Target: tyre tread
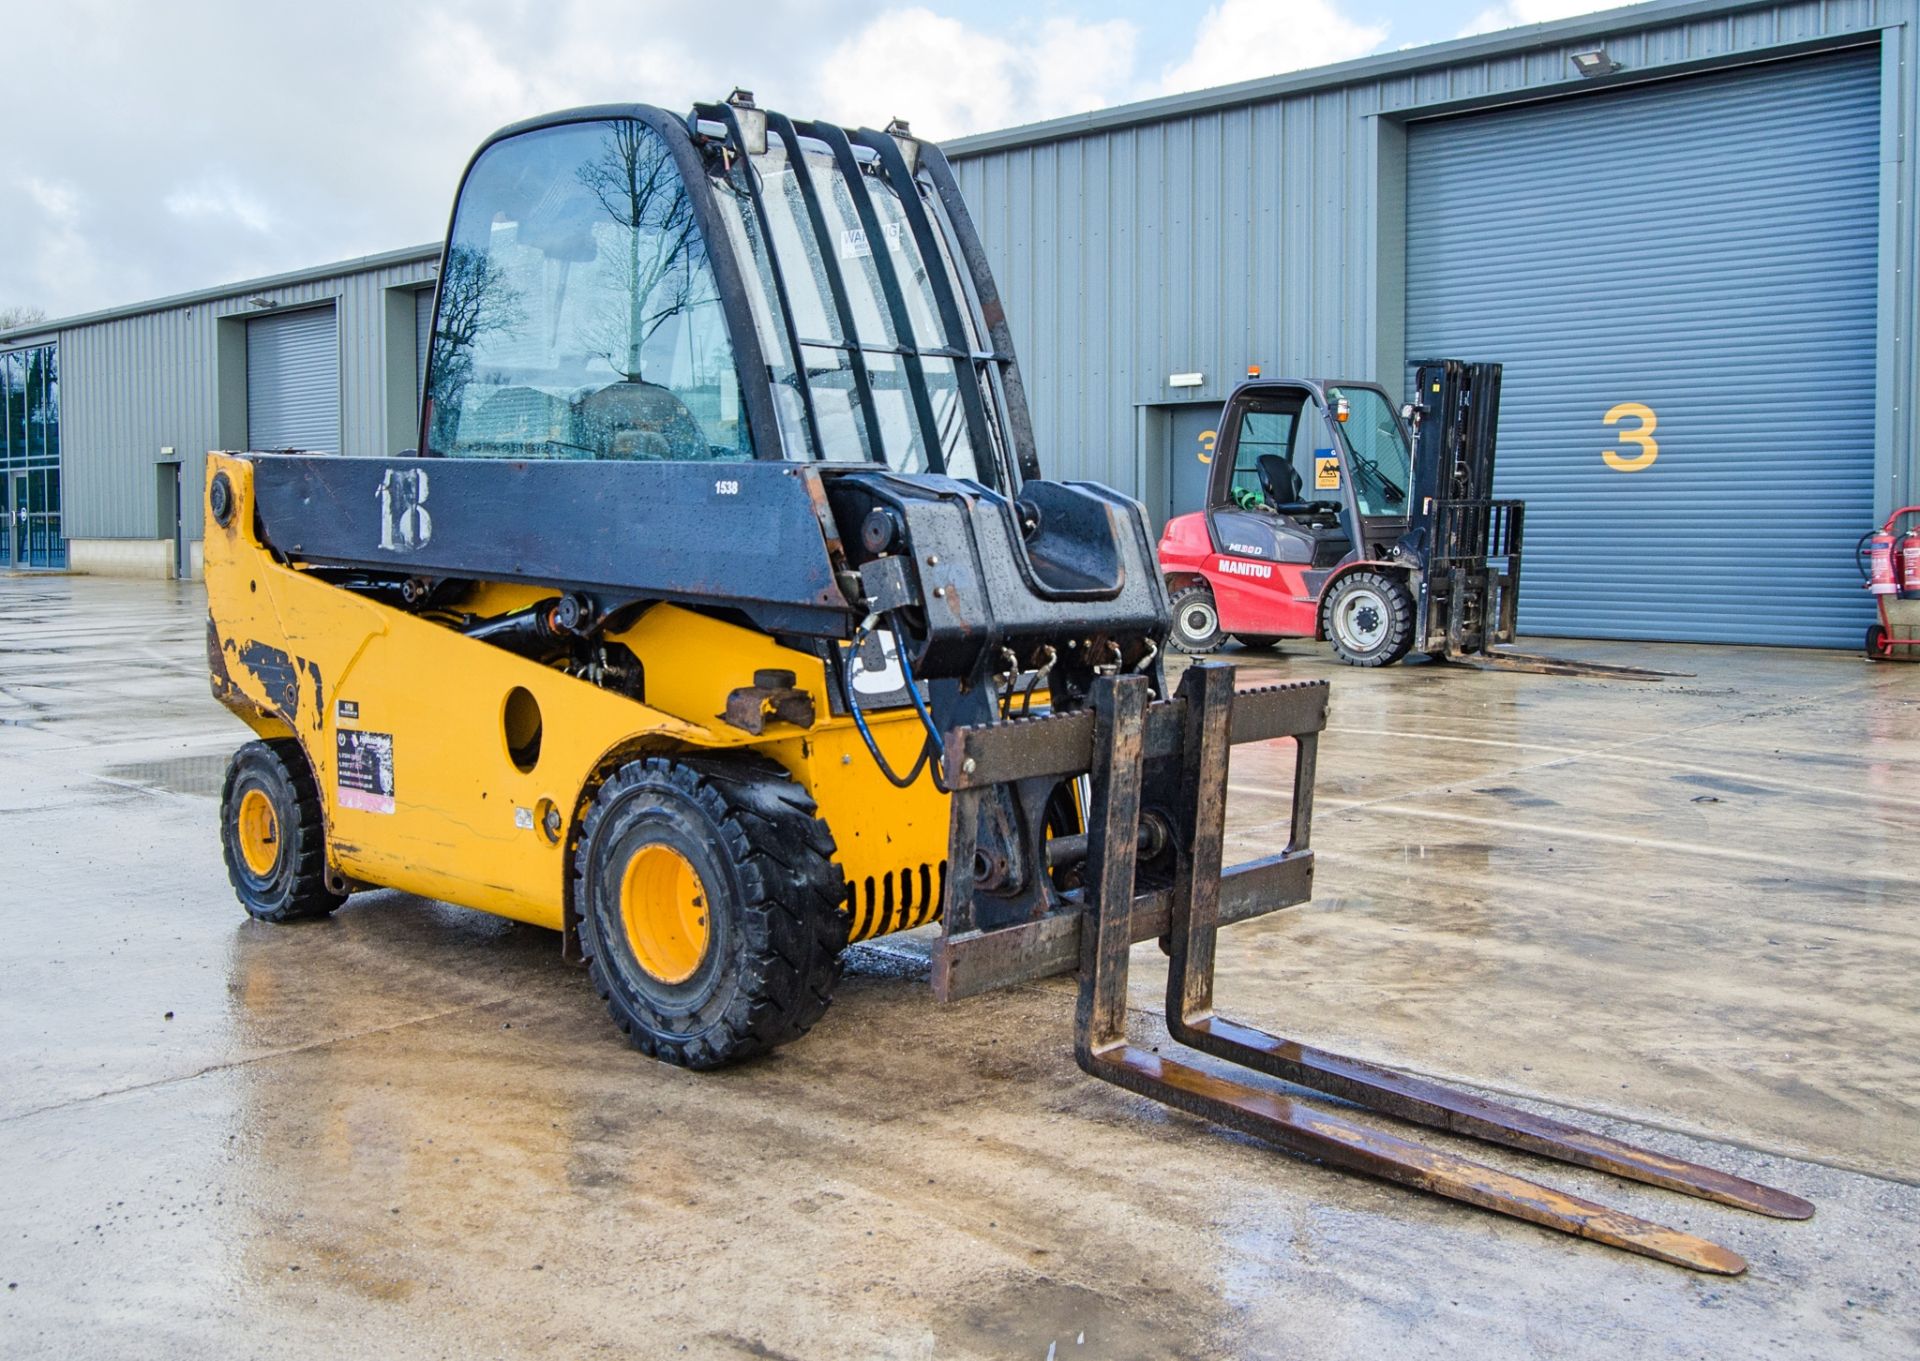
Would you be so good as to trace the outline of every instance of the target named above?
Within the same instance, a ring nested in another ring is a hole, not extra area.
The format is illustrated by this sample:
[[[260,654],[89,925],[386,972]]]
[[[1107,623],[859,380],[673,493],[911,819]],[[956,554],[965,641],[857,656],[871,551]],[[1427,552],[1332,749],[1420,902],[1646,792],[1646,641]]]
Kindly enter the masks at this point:
[[[632,1046],[654,1058],[694,1069],[712,1068],[762,1054],[805,1035],[824,1014],[840,976],[850,920],[840,908],[843,880],[833,861],[835,843],[812,798],[778,764],[756,757],[648,757],[626,763],[606,778],[589,804],[573,860],[573,890],[580,903],[588,891],[590,852],[607,818],[623,796],[665,782],[708,814],[737,873],[743,896],[737,924],[743,938],[742,975],[726,1012],[709,1028],[691,1037],[657,1033],[627,1009],[596,948],[590,911],[581,907],[582,943],[595,989]]]

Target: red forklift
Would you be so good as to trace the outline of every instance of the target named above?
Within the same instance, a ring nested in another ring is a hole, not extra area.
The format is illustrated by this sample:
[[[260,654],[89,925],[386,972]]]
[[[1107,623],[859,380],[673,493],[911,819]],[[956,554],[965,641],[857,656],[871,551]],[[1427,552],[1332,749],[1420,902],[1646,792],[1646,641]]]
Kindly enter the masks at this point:
[[[1513,639],[1521,562],[1523,502],[1491,499],[1501,369],[1498,364],[1435,359],[1417,365],[1415,403],[1397,410],[1388,392],[1374,383],[1291,379],[1247,381],[1230,393],[1221,419],[1204,508],[1168,521],[1158,551],[1175,612],[1172,646],[1185,653],[1210,653],[1232,636],[1249,648],[1267,647],[1284,638],[1325,638],[1343,662],[1367,668],[1393,664],[1415,650],[1446,659],[1486,657],[1492,645]]]

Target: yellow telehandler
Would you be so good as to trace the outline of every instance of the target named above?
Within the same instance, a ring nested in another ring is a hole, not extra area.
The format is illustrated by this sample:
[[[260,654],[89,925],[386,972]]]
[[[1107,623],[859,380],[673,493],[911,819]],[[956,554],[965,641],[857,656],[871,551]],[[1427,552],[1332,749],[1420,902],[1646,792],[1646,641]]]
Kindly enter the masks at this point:
[[[635,1047],[660,1060],[705,1069],[766,1052],[807,1032],[828,1008],[847,944],[939,921],[933,987],[943,1000],[1077,968],[1076,1051],[1087,1073],[1314,1158],[1703,1271],[1737,1273],[1745,1264],[1722,1247],[1419,1145],[1217,1069],[1235,1065],[1393,1115],[1777,1216],[1812,1213],[1798,1198],[1388,1070],[1265,1035],[1212,1014],[1211,971],[1219,927],[1307,900],[1311,887],[1310,815],[1324,682],[1236,690],[1230,666],[1197,664],[1171,689],[1162,659],[1171,613],[1143,509],[1108,488],[1043,478],[1001,302],[947,160],[900,122],[878,132],[787,119],[741,93],[681,116],[639,104],[576,109],[508,127],[484,143],[463,176],[439,271],[419,447],[388,458],[280,451],[208,456],[208,658],[214,694],[255,730],[225,778],[221,829],[229,874],[248,912],[271,923],[326,917],[359,888],[388,886],[555,929]],[[1291,841],[1273,856],[1222,870],[1229,747],[1262,740],[1294,744]],[[1171,953],[1167,1022],[1174,1039],[1215,1065],[1132,1047],[1123,1029],[1129,947],[1158,937]]]

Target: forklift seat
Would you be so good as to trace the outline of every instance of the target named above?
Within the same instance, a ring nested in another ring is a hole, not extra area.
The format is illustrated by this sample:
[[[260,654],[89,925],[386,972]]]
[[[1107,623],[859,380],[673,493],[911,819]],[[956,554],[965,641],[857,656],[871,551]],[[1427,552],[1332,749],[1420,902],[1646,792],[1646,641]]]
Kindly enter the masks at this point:
[[[1308,514],[1319,510],[1319,505],[1301,500],[1302,482],[1298,471],[1289,460],[1274,454],[1264,454],[1257,457],[1257,473],[1268,503],[1275,512],[1289,515]]]

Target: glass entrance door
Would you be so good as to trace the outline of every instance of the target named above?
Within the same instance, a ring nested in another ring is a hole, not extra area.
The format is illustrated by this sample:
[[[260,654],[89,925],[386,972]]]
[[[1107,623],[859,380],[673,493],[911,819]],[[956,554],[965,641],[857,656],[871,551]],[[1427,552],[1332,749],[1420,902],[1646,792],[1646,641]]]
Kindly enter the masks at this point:
[[[0,563],[10,568],[65,566],[66,554],[61,508],[59,393],[56,345],[50,344],[0,354],[0,495],[4,495],[5,525],[0,528]]]

